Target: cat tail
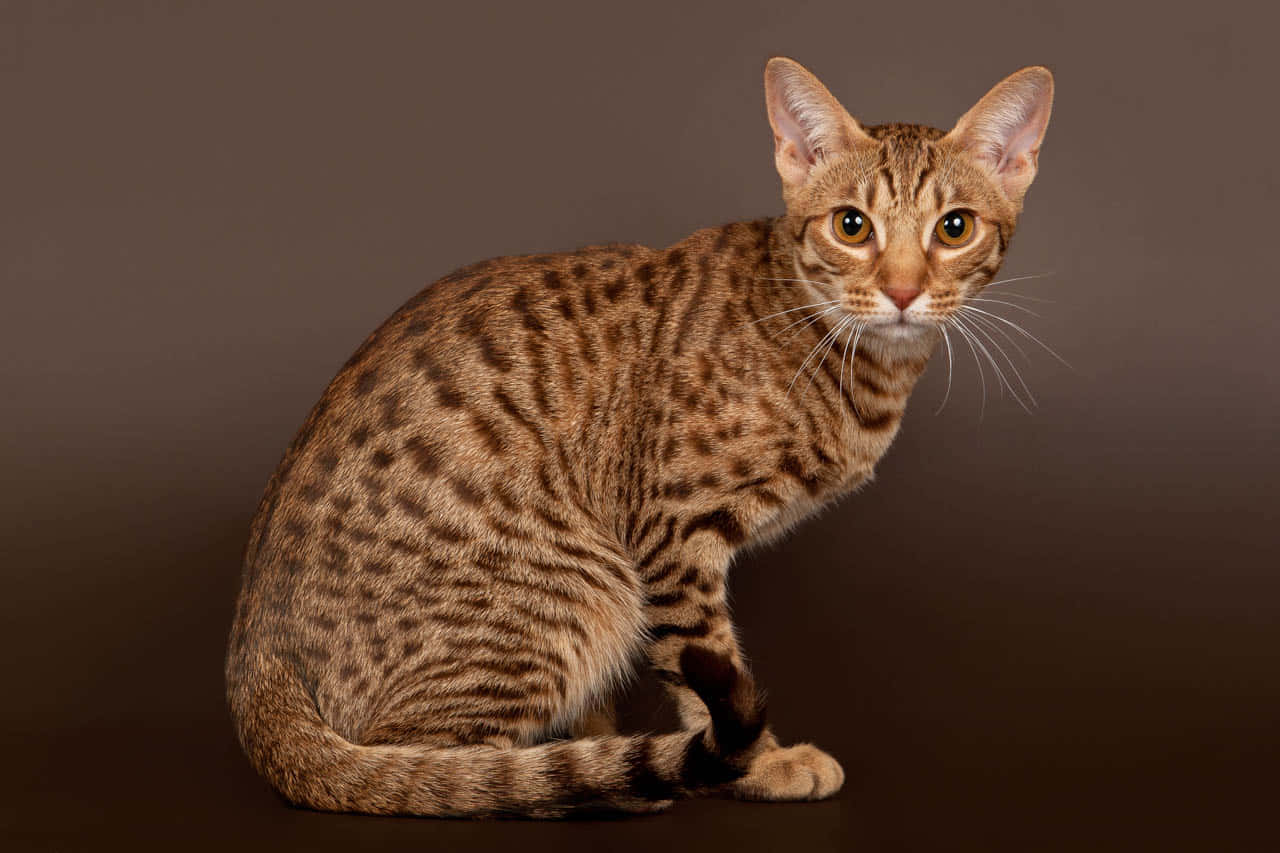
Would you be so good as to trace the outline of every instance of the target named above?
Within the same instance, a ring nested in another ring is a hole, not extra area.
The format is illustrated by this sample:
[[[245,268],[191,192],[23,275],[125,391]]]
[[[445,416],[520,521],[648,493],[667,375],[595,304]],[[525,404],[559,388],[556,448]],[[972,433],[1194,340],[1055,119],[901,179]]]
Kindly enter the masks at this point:
[[[581,810],[653,811],[666,807],[673,798],[723,785],[743,776],[764,731],[764,712],[750,677],[722,656],[691,646],[681,660],[686,681],[708,705],[711,723],[705,730],[667,734],[613,735],[509,748],[487,745],[448,747],[405,745],[359,745],[346,740],[322,719],[314,700],[293,668],[273,656],[257,655],[229,666],[229,705],[240,740],[254,767],[291,803],[319,810],[433,816],[507,815],[549,818]]]

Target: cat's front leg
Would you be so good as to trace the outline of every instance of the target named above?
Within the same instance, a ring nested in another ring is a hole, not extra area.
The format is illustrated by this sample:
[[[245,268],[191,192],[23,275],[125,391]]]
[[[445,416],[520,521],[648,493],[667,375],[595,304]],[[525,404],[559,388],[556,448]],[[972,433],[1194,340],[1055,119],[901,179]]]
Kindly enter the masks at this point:
[[[680,547],[678,525],[675,534],[662,547],[651,550],[640,566],[646,593],[646,613],[651,639],[647,654],[655,670],[675,700],[683,728],[702,729],[710,722],[710,713],[694,691],[687,686],[680,664],[685,649],[691,645],[706,647],[742,670],[745,666],[727,605],[725,581],[732,550],[726,545],[707,541],[712,535],[699,535],[697,529]],[[834,757],[807,743],[782,748],[772,732],[764,732],[746,775],[731,784],[732,794],[743,799],[776,801],[824,799],[836,793],[844,783],[844,771]]]
[[[800,744],[782,747],[770,736],[773,747],[762,751],[751,763],[748,773],[732,785],[732,793],[739,799],[766,801],[801,801],[825,799],[834,795],[843,787],[845,775],[840,763],[830,755],[812,744]]]

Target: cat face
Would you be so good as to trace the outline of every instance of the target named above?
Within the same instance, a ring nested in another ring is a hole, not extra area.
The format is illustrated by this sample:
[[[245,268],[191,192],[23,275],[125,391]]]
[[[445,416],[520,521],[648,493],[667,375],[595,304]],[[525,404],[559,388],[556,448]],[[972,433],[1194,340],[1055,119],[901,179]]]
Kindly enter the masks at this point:
[[[766,68],[766,95],[775,138],[775,160],[783,184],[797,277],[806,282],[862,335],[892,341],[916,338],[955,318],[966,300],[981,290],[1001,266],[1025,193],[1036,173],[1038,153],[1051,110],[1053,83],[1049,71],[1038,67],[1023,69],[1000,83],[948,132],[918,125],[892,124],[865,128],[850,116],[813,75],[791,60],[775,57]]]

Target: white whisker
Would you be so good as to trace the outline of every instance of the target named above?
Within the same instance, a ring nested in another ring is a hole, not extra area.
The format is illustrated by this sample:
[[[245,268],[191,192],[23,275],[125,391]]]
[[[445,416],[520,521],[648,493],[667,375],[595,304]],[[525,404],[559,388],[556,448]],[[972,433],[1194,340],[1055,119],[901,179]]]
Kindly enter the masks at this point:
[[[982,402],[980,412],[980,420],[985,413],[985,409],[987,394],[985,376],[981,363],[973,344],[971,335],[964,327],[961,323],[958,314],[951,317],[954,326],[964,339],[974,358],[979,374],[982,390]]]
[[[838,393],[843,402],[843,391],[845,368],[845,364],[848,357],[850,345],[854,340],[854,335],[850,333],[847,337],[845,346],[841,357]],[[851,379],[851,395],[854,390],[852,375],[852,366],[850,367]],[[842,405],[842,421],[847,417],[847,413]]]
[[[823,286],[829,284],[826,282],[821,282],[804,279],[780,278],[757,278],[756,281],[762,281],[786,283],[804,283],[819,286]]]
[[[1001,397],[1003,397],[1007,386],[1012,393],[1012,389],[1002,371],[987,348],[974,330],[957,318],[959,324],[971,334],[973,342],[977,346],[979,351],[985,356],[988,362],[992,367],[997,380],[997,387]]]
[[[1052,271],[1043,273],[1019,276],[995,281],[987,283],[984,287],[989,287],[1005,285],[1013,282],[1045,278],[1056,274]]]
[[[1017,367],[1007,353],[985,328],[977,324],[978,318],[971,318],[974,322],[974,330],[985,337],[990,344],[1000,353],[1012,371],[1019,380],[1020,384],[1028,399],[1034,407],[1039,405]],[[1030,409],[1024,404],[1010,384],[1010,390],[1014,397],[1024,409],[1030,413]]]
[[[1016,339],[1012,336],[1002,327],[983,317],[974,315],[970,319],[999,334],[1016,349],[1026,362],[1031,363],[1031,359],[1029,355]]]
[[[1017,304],[997,299],[978,297],[969,297],[966,302],[979,302],[1005,305],[1025,312],[1038,318],[1042,315],[1030,309]]]
[[[801,393],[802,398],[816,378],[817,373],[825,363],[827,358],[838,343],[839,335],[847,329],[855,322],[856,318],[851,315],[839,321],[830,334],[830,340],[824,353],[817,361],[804,391]]]
[[[805,324],[787,336],[790,337],[807,327],[812,325],[824,316],[840,309],[840,305],[836,305],[797,320],[770,336],[771,338],[775,337],[797,325]]]
[[[1024,300],[1037,303],[1046,304],[1056,304],[1055,300],[1019,293],[1009,290],[1003,290],[998,293],[1003,298],[1007,298]]]
[[[810,308],[838,303],[841,300],[826,300],[806,305],[795,307],[756,319],[743,324],[742,325],[756,324],[783,315]]]
[[[842,325],[843,320],[822,336],[799,367],[788,386],[787,395],[788,397],[797,379],[813,358],[827,343],[828,339],[835,340]],[[825,351],[818,361],[818,367],[826,356]],[[807,384],[801,394],[802,398],[808,389]]]
[[[966,305],[960,305],[960,311],[970,311],[987,316],[1006,324],[1043,348],[1063,365],[1073,370],[1075,369],[1053,349],[1019,325],[999,315],[981,309]]]
[[[850,403],[857,414],[862,415],[858,408],[856,398],[857,394],[856,373],[855,374],[857,348],[862,333],[869,325],[867,321],[859,321],[850,338],[851,340],[846,342],[846,348],[849,352],[848,368],[850,387]],[[843,384],[844,369],[842,359],[841,374],[841,381]],[[842,418],[847,417],[847,413],[842,412]],[[843,398],[843,392],[841,388],[841,395]],[[850,342],[852,345],[850,350]]]
[[[940,414],[949,399],[951,391],[952,385],[953,361],[954,359],[951,345],[945,322],[938,324],[938,328],[943,332],[946,347],[948,368],[946,392],[938,408],[935,412],[935,415]]]

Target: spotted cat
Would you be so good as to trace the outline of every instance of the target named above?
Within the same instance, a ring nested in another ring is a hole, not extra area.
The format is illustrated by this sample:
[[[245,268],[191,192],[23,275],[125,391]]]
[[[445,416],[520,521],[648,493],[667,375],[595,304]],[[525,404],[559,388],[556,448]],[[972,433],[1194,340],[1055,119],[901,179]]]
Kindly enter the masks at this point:
[[[913,124],[861,125],[808,70],[777,57],[765,66],[765,92],[786,212],[780,216],[701,230],[665,250],[617,243],[561,254],[498,258],[464,268],[423,289],[370,336],[331,382],[272,477],[253,525],[226,663],[229,706],[242,745],[254,766],[291,802],[318,809],[388,814],[560,816],[581,808],[657,811],[678,797],[718,790],[757,800],[810,800],[833,796],[845,779],[838,761],[810,744],[783,746],[774,737],[735,636],[726,597],[726,573],[737,551],[773,537],[867,481],[897,432],[909,394],[954,317],[1000,268],[1032,178],[1051,109],[1053,78],[1044,67],[1025,68],[1002,81],[948,131]],[[677,703],[682,728],[671,733],[623,735],[613,729],[611,697],[643,655]]]

